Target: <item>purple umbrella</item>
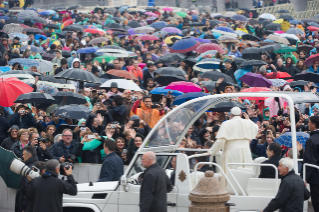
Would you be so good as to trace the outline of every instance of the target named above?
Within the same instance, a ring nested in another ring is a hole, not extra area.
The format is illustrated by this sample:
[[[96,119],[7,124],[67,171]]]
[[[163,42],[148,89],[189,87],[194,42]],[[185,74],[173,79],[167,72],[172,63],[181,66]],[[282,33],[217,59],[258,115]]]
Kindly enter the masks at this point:
[[[157,54],[152,54],[152,60],[155,61],[161,56],[155,55]]]
[[[133,35],[138,34],[139,35],[143,35],[146,33],[136,33],[134,32],[135,28],[131,28],[127,30],[129,34],[129,35]]]
[[[190,39],[194,39],[202,43],[211,43],[211,41],[207,39],[197,38],[193,37]]]
[[[181,34],[182,34],[182,31],[177,28],[173,27],[164,27],[164,29],[163,27],[161,31],[165,31],[170,33]]]
[[[150,17],[145,20],[156,20],[158,18],[156,17]]]
[[[272,82],[264,77],[262,75],[249,72],[250,73],[247,73],[239,79],[241,81],[252,87],[265,87],[270,88],[271,85],[272,87]]]

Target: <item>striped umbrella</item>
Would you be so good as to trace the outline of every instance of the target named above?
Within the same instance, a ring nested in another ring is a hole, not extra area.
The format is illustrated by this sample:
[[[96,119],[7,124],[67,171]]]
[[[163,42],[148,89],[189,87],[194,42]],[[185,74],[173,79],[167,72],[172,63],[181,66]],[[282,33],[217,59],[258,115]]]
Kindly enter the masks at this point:
[[[32,10],[24,10],[20,11],[17,15],[17,17],[20,19],[24,19],[29,18],[31,19],[38,16],[38,13],[36,11]]]
[[[4,32],[9,34],[10,33],[22,33],[24,29],[23,27],[18,24],[17,24],[11,23],[13,24],[6,24],[3,28],[3,30]]]

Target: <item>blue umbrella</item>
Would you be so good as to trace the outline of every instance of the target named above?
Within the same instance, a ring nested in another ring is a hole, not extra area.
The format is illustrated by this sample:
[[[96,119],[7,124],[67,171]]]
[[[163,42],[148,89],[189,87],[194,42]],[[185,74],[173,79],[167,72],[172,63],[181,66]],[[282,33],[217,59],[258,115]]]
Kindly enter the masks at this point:
[[[218,59],[211,58],[207,58],[200,61],[200,62],[195,65],[196,66],[199,68],[206,69],[211,69],[211,70],[215,69],[219,69],[220,60]]]
[[[297,23],[305,24],[301,21],[297,20],[290,20],[292,21],[288,21],[292,24],[299,24]]]
[[[39,40],[39,38],[43,38],[41,39],[45,40],[48,38],[46,36],[38,34],[36,34],[35,37],[36,40]]]
[[[150,25],[151,27],[156,28],[158,29],[163,28],[167,25],[168,25],[166,22],[162,21],[157,21],[159,22],[155,22]]]
[[[11,65],[13,65],[15,63],[20,63],[20,65],[25,66],[31,67],[34,66],[39,66],[39,61],[33,59],[21,58],[16,58],[11,60],[10,60],[8,64]]]
[[[154,89],[149,93],[154,94],[160,94],[167,95],[170,90],[172,92],[171,95],[176,96],[184,95],[183,94],[183,92],[177,91],[176,90],[164,89],[164,87],[158,87]]]
[[[43,49],[39,47],[33,46],[32,45],[30,51],[33,52],[44,53]],[[26,45],[22,47],[21,46],[20,50],[24,50],[23,51],[27,49],[28,47],[28,45]]]
[[[44,12],[48,12],[50,14],[48,15],[56,14],[56,11],[52,10],[47,10]]]
[[[202,43],[211,43],[210,40],[206,39],[198,38],[193,37],[190,39],[194,39]]]
[[[2,72],[6,72],[11,70],[12,69],[8,66],[0,66],[0,71]]]
[[[9,20],[10,18],[6,16],[0,16],[0,19]]]
[[[190,92],[179,96],[174,99],[173,105],[178,105],[182,104],[187,101],[193,99],[201,97],[210,95],[210,94],[199,92]]]
[[[40,15],[44,15],[45,16],[50,15],[48,12],[44,11],[42,12],[37,13]]]
[[[289,148],[293,147],[292,146],[292,139],[291,132],[287,132],[277,138],[274,142],[276,142]],[[296,133],[297,137],[297,141],[301,143],[304,149],[307,140],[310,136],[309,134],[302,132],[298,132]]]
[[[161,37],[165,38],[164,37],[169,33],[165,31],[158,31],[152,34],[153,35],[159,37],[160,37],[161,34]]]
[[[248,22],[248,20],[245,16],[241,15],[235,15],[231,17],[231,19],[244,22]]]
[[[37,9],[35,8],[27,8],[24,10],[32,10],[37,11]]]
[[[196,49],[200,44],[199,42],[193,39],[182,39],[180,40],[175,42],[171,48],[171,53],[185,53],[190,52]]]
[[[5,13],[9,12],[9,10],[5,8],[0,8],[1,11],[2,9]]]
[[[94,53],[100,49],[97,47],[88,47],[86,48],[81,48],[81,49],[76,52],[78,53]]]
[[[222,26],[220,26],[213,29],[216,30],[232,33],[235,33],[235,31],[230,28]]]

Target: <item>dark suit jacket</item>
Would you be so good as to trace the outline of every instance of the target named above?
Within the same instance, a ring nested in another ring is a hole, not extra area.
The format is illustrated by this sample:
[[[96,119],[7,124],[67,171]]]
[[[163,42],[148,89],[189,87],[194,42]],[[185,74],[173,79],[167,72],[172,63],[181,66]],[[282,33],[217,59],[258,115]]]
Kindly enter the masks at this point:
[[[269,166],[261,166],[261,171],[259,177],[260,178],[275,178],[275,173],[277,170],[276,168],[276,171],[273,167]],[[279,161],[282,157],[279,155],[274,155],[269,159],[263,162],[262,164],[272,164],[276,166],[277,168],[279,165]]]

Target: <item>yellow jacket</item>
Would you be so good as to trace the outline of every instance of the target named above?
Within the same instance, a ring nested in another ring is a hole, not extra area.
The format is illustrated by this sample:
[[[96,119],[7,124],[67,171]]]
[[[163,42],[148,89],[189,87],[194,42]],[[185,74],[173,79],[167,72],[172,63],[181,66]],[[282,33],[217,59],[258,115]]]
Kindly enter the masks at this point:
[[[250,33],[245,29],[247,28],[236,28],[236,32],[238,30],[242,31],[246,33]]]
[[[291,24],[287,21],[283,21],[281,24],[281,30],[285,32],[290,28]]]

